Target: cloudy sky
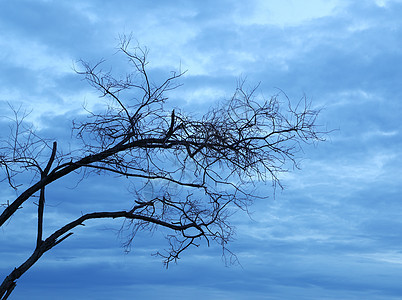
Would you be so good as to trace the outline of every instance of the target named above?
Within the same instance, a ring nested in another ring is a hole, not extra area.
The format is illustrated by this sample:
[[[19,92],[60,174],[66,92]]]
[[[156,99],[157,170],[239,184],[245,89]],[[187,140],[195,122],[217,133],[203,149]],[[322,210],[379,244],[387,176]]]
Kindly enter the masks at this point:
[[[274,198],[269,184],[265,187],[270,199],[254,203],[252,218],[237,213],[232,220],[237,229],[237,239],[231,246],[242,264],[226,267],[218,247],[202,247],[188,251],[177,264],[166,270],[159,259],[151,256],[152,251],[167,245],[161,235],[139,235],[130,254],[124,253],[113,222],[90,224],[49,252],[19,282],[12,299],[173,299],[398,299],[402,296],[402,187],[402,125],[402,0],[248,0],[180,1],[0,0],[0,107],[2,116],[9,115],[8,102],[32,111],[28,119],[43,133],[67,144],[72,118],[81,111],[83,103],[94,106],[99,100],[94,92],[72,69],[78,59],[94,62],[103,59],[115,60],[119,34],[131,34],[136,41],[149,49],[150,68],[167,72],[180,68],[188,71],[181,81],[183,85],[169,100],[190,112],[207,108],[232,94],[239,78],[247,77],[248,84],[261,83],[259,91],[268,97],[282,89],[295,102],[305,95],[318,107],[324,107],[318,122],[332,131],[325,143],[305,147],[301,168],[283,176],[284,191],[277,190]],[[98,178],[89,178],[86,186],[80,185],[75,189],[73,178],[48,188],[47,225],[60,226],[93,207],[104,208],[112,198],[129,196],[124,184],[112,185]],[[35,220],[21,210],[0,232],[0,273],[2,278],[27,258],[34,246]],[[14,195],[2,188],[0,202],[4,203]],[[27,204],[26,211],[35,206]]]

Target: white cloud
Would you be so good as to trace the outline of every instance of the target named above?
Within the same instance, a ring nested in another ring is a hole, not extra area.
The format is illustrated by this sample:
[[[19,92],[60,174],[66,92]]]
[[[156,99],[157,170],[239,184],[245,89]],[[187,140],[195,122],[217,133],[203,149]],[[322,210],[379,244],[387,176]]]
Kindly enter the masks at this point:
[[[185,89],[185,86],[173,92],[170,98],[175,99],[179,99],[188,105],[191,104],[199,106],[207,107],[211,105],[216,101],[221,100],[227,98],[227,90],[221,88],[210,86],[203,87],[203,86],[198,87],[194,87],[194,86],[189,89]],[[197,111],[189,111],[194,113]]]
[[[69,5],[71,5],[75,11],[83,16],[92,23],[98,23],[102,21],[101,17],[94,12],[94,6],[89,3],[84,1],[79,1],[81,2],[70,2]]]
[[[368,259],[383,263],[395,264],[402,265],[402,253],[398,251],[384,251],[382,252],[369,253],[363,254],[359,253],[359,257]]]
[[[258,0],[252,1],[245,2],[245,6],[240,9],[237,16],[237,22],[243,25],[264,25],[287,26],[293,26],[314,19],[331,15],[338,4],[338,1],[332,0],[333,1],[311,0],[304,1],[290,0],[275,0],[271,1]],[[243,9],[250,6],[255,8],[251,12]]]
[[[394,130],[388,131],[382,130],[376,129],[378,130],[373,130],[369,131],[364,134],[363,135],[363,139],[365,140],[373,138],[390,137],[391,137],[395,136],[399,134],[399,132],[398,130]]]
[[[374,25],[369,22],[365,20],[357,20],[352,24],[349,26],[348,26],[347,30],[351,33],[359,32],[364,31],[372,27]]]
[[[61,75],[72,71],[72,59],[64,54],[60,48],[57,52],[51,51],[49,47],[36,41],[25,38],[22,40],[18,37],[3,34],[0,39],[0,47],[2,50],[0,55],[0,59],[16,67],[26,68],[33,72],[46,71],[48,76],[47,80],[52,77]]]
[[[292,185],[308,188],[315,186],[326,186],[331,190],[342,191],[343,197],[354,193],[357,191],[369,188],[371,183],[377,183],[387,178],[388,173],[386,165],[394,160],[398,154],[391,152],[380,152],[378,153],[361,155],[360,159],[355,159],[354,156],[341,158],[331,161],[327,160],[319,161],[309,161],[303,172],[304,176],[298,176],[299,182],[293,179]]]
[[[386,7],[390,4],[388,3],[402,3],[402,1],[400,0],[375,0],[376,5],[380,7]]]

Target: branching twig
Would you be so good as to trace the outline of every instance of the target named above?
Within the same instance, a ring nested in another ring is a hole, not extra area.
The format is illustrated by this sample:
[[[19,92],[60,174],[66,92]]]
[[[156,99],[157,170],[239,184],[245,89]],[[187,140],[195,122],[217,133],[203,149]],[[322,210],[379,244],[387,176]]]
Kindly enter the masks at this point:
[[[128,38],[121,38],[120,52],[128,59],[133,71],[122,78],[117,78],[110,72],[101,70],[104,60],[94,65],[81,61],[83,69],[75,71],[87,80],[100,94],[105,103],[104,111],[88,111],[88,119],[73,122],[73,132],[81,143],[81,147],[65,155],[57,151],[57,142],[50,147],[47,140],[40,138],[30,126],[26,126],[15,109],[15,119],[8,138],[0,141],[0,167],[4,172],[3,180],[13,189],[21,188],[16,179],[26,172],[33,172],[31,185],[4,207],[0,217],[0,226],[10,219],[24,203],[39,194],[37,243],[32,255],[20,266],[12,271],[0,287],[0,299],[6,299],[16,285],[16,281],[45,253],[73,234],[71,230],[91,219],[120,218],[125,220],[120,233],[127,232],[125,246],[129,248],[136,233],[142,230],[166,229],[169,246],[166,252],[158,252],[166,264],[177,260],[185,250],[192,246],[198,247],[203,240],[208,244],[213,241],[221,245],[224,253],[231,253],[226,246],[232,239],[234,230],[228,220],[234,211],[239,209],[248,212],[248,206],[253,200],[267,197],[256,192],[259,181],[269,181],[280,186],[279,173],[287,171],[289,166],[297,166],[299,154],[303,144],[323,140],[323,136],[315,123],[319,110],[314,110],[305,98],[293,108],[288,100],[284,107],[278,95],[263,101],[256,95],[258,85],[250,90],[246,89],[242,80],[232,97],[212,108],[201,118],[190,117],[179,108],[166,108],[167,92],[180,86],[177,81],[184,73],[174,72],[158,83],[152,80],[147,70],[147,50],[138,47],[130,50]],[[131,209],[114,212],[96,212],[88,213],[65,225],[43,240],[43,223],[45,199],[45,189],[51,183],[62,179],[69,174],[80,171],[87,174],[113,174],[136,180],[133,193],[136,199],[128,204]],[[144,193],[147,186],[155,187],[152,191]]]

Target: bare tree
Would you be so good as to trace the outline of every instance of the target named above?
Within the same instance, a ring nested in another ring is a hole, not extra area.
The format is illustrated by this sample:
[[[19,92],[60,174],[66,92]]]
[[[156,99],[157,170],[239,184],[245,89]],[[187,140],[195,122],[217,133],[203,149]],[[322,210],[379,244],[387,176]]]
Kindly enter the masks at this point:
[[[260,181],[271,181],[275,185],[279,183],[278,173],[286,170],[289,162],[296,166],[296,155],[301,149],[301,143],[322,140],[315,123],[318,111],[310,108],[309,103],[303,101],[293,109],[289,102],[281,103],[277,95],[265,101],[258,98],[255,89],[247,90],[241,81],[230,100],[218,104],[201,117],[193,117],[168,104],[167,92],[178,87],[177,80],[184,73],[174,71],[166,80],[156,83],[150,79],[147,70],[147,51],[140,48],[129,48],[129,39],[122,38],[119,51],[128,59],[133,71],[120,79],[102,70],[103,61],[94,65],[81,61],[82,67],[77,72],[105,98],[106,108],[104,112],[88,112],[88,119],[73,122],[73,132],[79,139],[81,147],[63,154],[57,142],[40,138],[31,127],[26,127],[20,109],[14,109],[15,119],[11,122],[10,135],[0,142],[0,165],[3,171],[3,178],[11,188],[17,190],[17,196],[13,201],[3,204],[4,209],[0,216],[0,226],[4,226],[14,214],[23,214],[21,207],[26,201],[37,201],[37,242],[31,256],[6,277],[0,287],[0,299],[6,299],[16,286],[16,281],[48,251],[73,234],[72,230],[87,221],[94,219],[119,218],[124,220],[122,230],[130,230],[125,246],[130,246],[136,232],[163,227],[169,230],[167,236],[170,245],[162,252],[158,252],[166,264],[177,260],[182,252],[191,246],[198,246],[200,241],[217,242],[225,250],[233,235],[233,227],[229,221],[230,214],[237,209],[247,210],[254,198],[262,196],[253,192],[253,186]],[[109,173],[136,180],[136,189],[125,211],[100,211],[83,214],[44,238],[43,221],[46,194],[45,189],[50,183],[63,179],[67,175],[84,169],[88,174],[105,175]],[[21,174],[32,176],[32,184],[22,192],[17,180]],[[151,184],[158,186],[153,195],[144,196],[140,189]]]

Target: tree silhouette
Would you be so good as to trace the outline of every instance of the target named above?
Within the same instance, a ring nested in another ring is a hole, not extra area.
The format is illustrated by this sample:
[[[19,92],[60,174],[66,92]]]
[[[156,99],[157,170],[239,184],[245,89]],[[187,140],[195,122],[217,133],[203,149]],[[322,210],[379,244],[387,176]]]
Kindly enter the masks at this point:
[[[6,277],[0,287],[0,299],[7,299],[16,285],[16,281],[48,251],[73,234],[71,230],[93,219],[124,219],[124,229],[130,232],[125,245],[129,247],[137,231],[152,231],[160,227],[168,229],[166,236],[169,246],[163,251],[157,253],[167,264],[178,259],[181,253],[191,246],[198,246],[200,241],[217,242],[225,252],[234,232],[229,218],[236,209],[247,210],[253,200],[261,196],[254,192],[253,186],[260,181],[271,181],[274,185],[279,184],[278,173],[286,170],[288,162],[296,166],[300,144],[323,140],[315,124],[318,113],[304,100],[294,108],[288,102],[281,103],[277,95],[262,101],[256,94],[256,89],[247,90],[241,81],[231,98],[216,105],[201,117],[193,117],[169,103],[166,93],[178,87],[177,81],[184,73],[174,72],[167,78],[158,83],[150,79],[147,69],[147,51],[139,47],[131,48],[128,38],[122,38],[119,50],[128,60],[133,71],[121,78],[116,78],[111,72],[102,70],[104,60],[94,65],[81,61],[81,69],[76,71],[105,99],[106,109],[102,112],[88,112],[88,119],[73,122],[72,131],[79,141],[79,147],[66,153],[59,149],[58,142],[42,138],[26,123],[20,109],[14,109],[15,117],[10,124],[11,135],[2,137],[0,148],[0,163],[3,178],[17,193],[15,200],[3,204],[4,209],[0,216],[0,226],[5,226],[13,215],[23,213],[22,205],[27,201],[37,201],[37,242],[31,256]],[[86,174],[106,175],[115,174],[136,182],[133,198],[128,201],[127,210],[117,211],[97,211],[81,215],[46,237],[43,236],[43,222],[46,195],[45,190],[50,183],[65,179],[66,175],[85,169]],[[31,176],[31,185],[21,192],[20,176]],[[157,186],[152,195],[140,192],[147,185]]]

